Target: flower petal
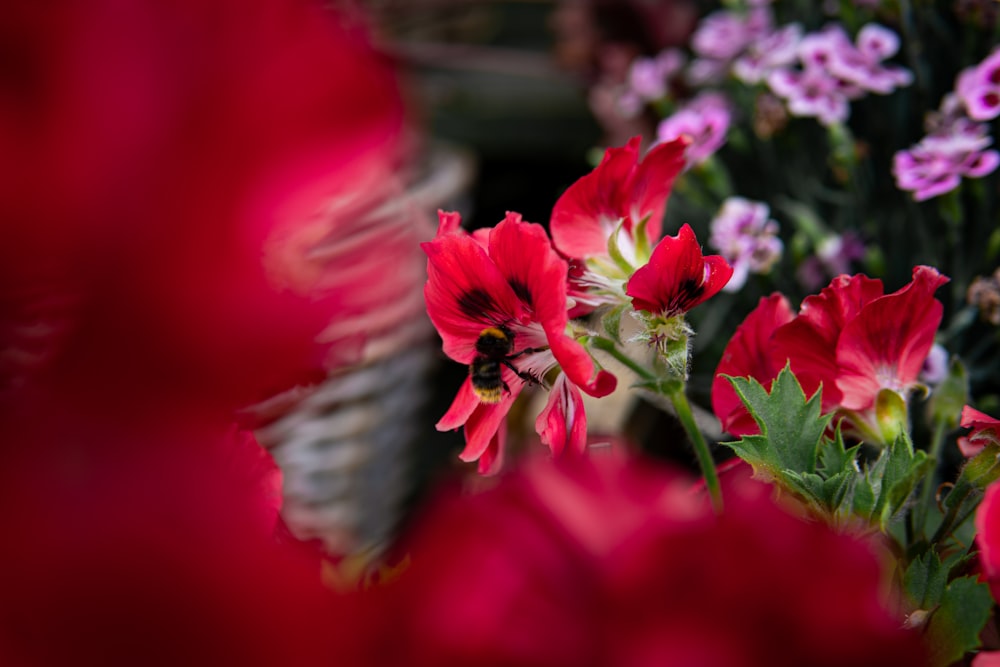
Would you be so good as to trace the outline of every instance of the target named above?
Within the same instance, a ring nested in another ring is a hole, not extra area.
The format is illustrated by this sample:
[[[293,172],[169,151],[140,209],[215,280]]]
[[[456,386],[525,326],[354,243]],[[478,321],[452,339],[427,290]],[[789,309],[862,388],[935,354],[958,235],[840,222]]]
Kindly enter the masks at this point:
[[[563,193],[555,204],[550,222],[550,229],[555,247],[565,256],[579,258],[607,255],[608,235],[626,213],[621,200],[621,188],[635,168],[638,158],[640,137],[633,137],[625,146],[607,149],[601,163],[590,173],[580,178]]]
[[[539,224],[522,222],[520,214],[508,212],[506,218],[491,231],[489,243],[489,255],[513,291],[524,304],[533,311],[538,321],[544,321],[536,303],[540,300],[545,303],[556,303],[561,311],[565,312],[568,265],[556,253],[543,227]]]
[[[703,257],[697,238],[689,225],[685,224],[680,229],[677,236],[666,236],[654,248],[649,263],[635,271],[626,286],[626,293],[633,298],[633,304],[636,309],[671,317],[685,312],[721,290],[732,276],[733,268],[719,256]]]
[[[933,297],[935,291],[949,280],[931,266],[918,266],[913,269],[913,281],[896,292],[874,300],[863,308],[859,314],[845,325],[836,349],[836,359],[839,369],[836,384],[843,396],[840,402],[844,408],[857,410],[870,408],[881,388],[903,390],[916,381],[926,358],[933,344],[935,334],[941,321],[944,306]]]
[[[548,446],[554,457],[561,456],[564,452],[581,453],[585,451],[587,442],[587,422],[583,401],[578,389],[570,382],[565,374],[560,374],[553,385],[546,405],[536,419],[535,428],[541,439],[543,444]]]
[[[424,292],[429,316],[443,339],[443,351],[451,358],[462,363],[470,363],[475,355],[475,341],[485,327],[524,319],[527,313],[524,306],[501,272],[478,243],[469,235],[447,234],[421,245],[428,256],[428,278]]]
[[[844,326],[860,312],[863,307],[883,294],[882,282],[862,275],[849,276],[839,276],[818,294],[808,297],[803,301],[799,316],[776,332],[774,337],[775,353],[783,365],[785,358],[790,361],[792,369],[807,395],[812,395],[822,384],[823,388],[822,404],[825,411],[839,406],[841,395],[836,383],[839,373],[837,358],[837,344]]]

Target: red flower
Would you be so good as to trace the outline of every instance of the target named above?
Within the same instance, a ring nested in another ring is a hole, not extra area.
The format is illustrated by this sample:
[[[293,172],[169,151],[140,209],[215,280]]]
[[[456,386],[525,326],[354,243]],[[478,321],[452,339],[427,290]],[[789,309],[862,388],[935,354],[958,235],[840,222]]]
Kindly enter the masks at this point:
[[[589,174],[579,179],[564,192],[554,206],[550,226],[554,246],[566,256],[576,258],[602,257],[607,255],[608,239],[620,224],[631,239],[639,222],[648,218],[646,236],[650,246],[659,239],[665,207],[674,181],[683,168],[685,141],[679,140],[658,144],[647,153],[643,160],[639,160],[640,137],[633,137],[625,147],[608,148],[601,163]]]
[[[720,256],[715,255],[703,257],[699,244],[689,225],[684,224],[676,237],[666,236],[654,248],[649,263],[637,269],[628,282],[625,292],[633,298],[634,308],[668,319],[682,314],[718,293],[732,276],[733,268]]]
[[[968,435],[958,438],[958,446],[963,455],[969,458],[976,456],[989,444],[1000,444],[1000,421],[967,405],[962,409],[960,426],[964,428],[971,428],[972,430]]]
[[[802,521],[773,504],[768,487],[746,480],[727,488],[727,513],[717,518],[685,478],[650,464],[609,456],[575,460],[564,466],[532,464],[505,478],[491,491],[444,501],[415,526],[409,552],[413,566],[395,583],[376,593],[377,622],[394,629],[394,641],[373,645],[370,663],[430,665],[619,665],[626,667],[660,664],[726,666],[927,664],[918,635],[907,633],[882,604],[883,578],[872,545],[834,532],[821,523]]]
[[[985,578],[989,584],[994,600],[1000,599],[1000,499],[1000,484],[994,482],[988,486],[982,501],[976,509],[974,521],[976,532],[976,543],[979,549],[979,559]]]
[[[621,299],[621,284],[628,276],[621,267],[616,266],[609,254],[609,240],[620,230],[615,241],[624,258],[633,266],[646,261],[647,257],[636,257],[636,246],[641,243],[650,248],[660,237],[665,206],[674,181],[683,168],[685,142],[681,140],[659,144],[651,149],[641,162],[639,158],[640,137],[633,137],[625,147],[609,148],[599,166],[570,186],[557,201],[553,209],[550,226],[554,246],[562,255],[571,259],[570,295],[578,305],[573,314],[585,313],[598,304]],[[646,220],[644,238],[637,238],[639,223]]]
[[[811,395],[822,386],[822,407],[825,412],[838,411],[868,438],[879,442],[883,437],[874,410],[879,390],[888,389],[906,396],[916,383],[942,317],[942,304],[933,297],[935,290],[949,280],[931,267],[919,266],[913,269],[913,280],[895,293],[884,295],[881,281],[860,275],[836,277],[821,293],[804,299],[798,316],[784,323],[765,314],[755,315],[754,327],[774,326],[773,333],[760,330],[751,336],[734,337],[727,347],[716,373],[736,374],[741,368],[765,385],[788,362],[807,395]],[[712,402],[727,413],[718,415],[730,425],[737,423],[757,431],[749,422],[742,420],[726,385],[716,381],[714,387],[722,394]]]
[[[776,356],[769,353],[774,332],[783,325],[793,320],[794,316],[789,303],[783,295],[776,293],[768,297],[762,297],[756,307],[737,329],[723,354],[715,373],[711,394],[713,410],[720,420],[724,430],[735,436],[757,433],[760,429],[746,410],[726,376],[755,378],[767,388],[782,368]]]
[[[443,339],[444,352],[454,360],[470,366],[470,375],[458,392],[455,401],[436,427],[446,431],[465,425],[466,445],[462,458],[468,461],[479,459],[481,472],[495,471],[499,466],[504,440],[500,426],[527,381],[541,384],[547,372],[558,364],[566,376],[567,385],[557,384],[557,408],[573,410],[579,403],[572,395],[578,386],[591,395],[602,396],[614,390],[615,378],[603,370],[595,372],[593,361],[580,343],[565,334],[567,324],[566,263],[557,256],[542,226],[521,221],[520,214],[508,213],[505,219],[485,235],[470,236],[458,228],[457,214],[442,214],[438,237],[422,245],[428,256],[428,280],[425,290],[428,314]],[[549,427],[542,429],[554,452],[565,450],[565,442],[557,443],[553,438],[564,433]],[[565,414],[558,410],[557,420],[570,425],[583,418],[582,414]],[[564,431],[567,438],[576,431],[572,425]],[[554,416],[549,408],[546,419]],[[579,444],[574,435],[572,446]]]
[[[6,241],[0,249],[0,347],[17,351],[0,362],[4,384],[43,383],[66,390],[98,410],[121,401],[234,407],[259,399],[321,373],[323,355],[314,338],[340,307],[339,298],[323,293],[303,270],[309,257],[287,251],[299,235],[316,233],[317,214],[329,196],[350,189],[372,161],[385,161],[401,120],[401,106],[392,71],[336,16],[314,3],[297,0],[181,0],[172,3],[70,0],[48,7],[28,2],[4,3],[0,13],[0,39],[7,47],[5,75],[0,79],[0,220]],[[323,219],[327,231],[337,223]]]

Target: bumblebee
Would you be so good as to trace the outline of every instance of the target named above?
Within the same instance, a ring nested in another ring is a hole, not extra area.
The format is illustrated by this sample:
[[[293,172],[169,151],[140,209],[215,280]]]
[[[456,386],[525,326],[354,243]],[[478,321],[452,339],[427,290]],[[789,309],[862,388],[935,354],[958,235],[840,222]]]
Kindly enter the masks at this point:
[[[511,354],[513,348],[514,334],[503,325],[485,328],[480,334],[475,344],[476,356],[470,365],[469,372],[474,393],[484,403],[493,404],[501,402],[504,392],[510,393],[510,389],[502,377],[502,365],[506,366],[526,382],[539,383],[537,379],[529,373],[519,370],[511,364],[511,360],[523,355],[534,352],[534,348],[528,348],[517,353]]]

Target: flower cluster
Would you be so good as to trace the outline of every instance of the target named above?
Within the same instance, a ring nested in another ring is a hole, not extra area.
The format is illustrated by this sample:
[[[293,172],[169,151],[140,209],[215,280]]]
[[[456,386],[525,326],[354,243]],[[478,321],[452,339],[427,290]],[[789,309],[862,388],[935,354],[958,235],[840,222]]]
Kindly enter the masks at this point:
[[[414,566],[377,593],[369,614],[394,628],[394,641],[372,640],[370,660],[379,664],[456,665],[639,665],[662,664],[747,666],[927,664],[919,636],[905,631],[880,596],[880,566],[876,544],[834,532],[820,523],[802,521],[771,500],[767,487],[735,474],[725,485],[733,509],[716,518],[682,475],[646,460],[622,460],[608,456],[556,466],[533,460],[489,492],[441,501],[425,517],[409,550]]]
[[[928,115],[926,123],[928,134],[911,148],[899,151],[894,155],[893,172],[899,189],[912,192],[916,202],[942,195],[957,188],[963,178],[981,178],[993,172],[1000,164],[1000,152],[986,149],[993,144],[988,125],[983,122],[1000,115],[1000,98],[994,90],[1000,90],[992,78],[1000,79],[1000,52],[997,52],[975,67],[963,71],[958,77],[954,91],[945,96],[938,111]]]
[[[756,426],[724,376],[748,376],[768,384],[787,363],[808,395],[821,390],[823,413],[836,411],[869,442],[889,443],[906,427],[905,400],[916,385],[942,317],[942,304],[934,298],[934,292],[948,280],[931,267],[915,267],[912,282],[892,294],[884,294],[882,282],[860,275],[839,277],[817,295],[805,298],[797,316],[783,296],[776,294],[763,300],[746,318],[728,344],[717,369],[712,394],[713,407],[725,429],[737,435],[756,431]],[[901,397],[896,402],[886,398],[885,391]],[[903,416],[892,410],[903,404]],[[906,318],[898,318],[897,313],[908,313]]]
[[[710,226],[711,232],[709,243],[720,251],[722,255],[733,267],[733,275],[725,287],[725,291],[736,291],[743,287],[749,274],[766,274],[780,258],[783,250],[783,243],[777,235],[778,223],[769,217],[769,207],[761,202],[752,202],[740,197],[727,198]]]
[[[441,213],[437,238],[422,245],[429,258],[425,293],[429,316],[443,339],[444,352],[453,360],[469,366],[469,375],[450,408],[436,425],[441,431],[465,427],[466,445],[461,457],[468,461],[478,460],[480,473],[496,473],[503,465],[506,439],[505,418],[520,393],[529,384],[549,388],[549,400],[534,424],[543,444],[555,455],[585,450],[587,427],[580,390],[598,398],[615,390],[616,378],[596,365],[571,325],[569,317],[588,313],[597,308],[643,311],[647,339],[663,353],[669,344],[679,342],[683,359],[670,361],[686,378],[688,329],[683,323],[683,314],[721,290],[733,271],[720,256],[704,257],[690,227],[684,225],[676,237],[667,236],[649,249],[660,234],[660,224],[672,182],[683,165],[684,140],[657,145],[640,161],[638,137],[624,147],[609,149],[599,167],[570,186],[555,204],[550,225],[552,240],[540,225],[525,222],[514,212],[492,229],[466,234],[456,213]]]

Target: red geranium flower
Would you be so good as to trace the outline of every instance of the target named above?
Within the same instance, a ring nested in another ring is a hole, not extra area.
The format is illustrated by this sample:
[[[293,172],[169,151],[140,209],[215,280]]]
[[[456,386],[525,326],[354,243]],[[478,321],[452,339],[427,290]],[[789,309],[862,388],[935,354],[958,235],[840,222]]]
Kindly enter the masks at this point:
[[[604,396],[615,388],[615,378],[605,371],[595,371],[594,362],[581,344],[565,334],[568,322],[566,284],[567,265],[555,252],[542,226],[521,221],[521,215],[509,212],[504,220],[487,233],[471,236],[461,231],[457,214],[442,214],[438,235],[433,241],[422,245],[428,256],[428,280],[425,290],[428,314],[441,335],[445,353],[454,360],[470,366],[470,376],[462,385],[451,407],[436,427],[443,431],[465,426],[466,447],[461,456],[465,461],[479,460],[482,473],[498,469],[504,442],[501,424],[527,381],[542,384],[548,371],[558,364],[566,375],[565,384],[557,382],[551,404],[544,414],[548,426],[540,430],[555,454],[566,448],[566,442],[556,441],[571,436],[572,446],[581,446],[576,422],[586,419],[573,395],[578,387],[595,396]],[[554,429],[552,419],[567,425],[565,429]]]
[[[958,446],[963,455],[969,458],[976,456],[989,444],[1000,444],[1000,421],[967,405],[962,409],[960,426],[964,428],[971,428],[972,430],[968,435],[958,438]]]
[[[632,298],[634,307],[665,319],[680,315],[703,302],[720,291],[732,276],[733,269],[720,255],[703,256],[695,234],[688,224],[683,224],[677,236],[666,236],[654,248],[649,263],[636,270],[627,283],[626,294]]]
[[[994,482],[988,486],[982,501],[977,508],[974,520],[976,531],[976,543],[979,549],[979,559],[986,579],[989,584],[994,600],[1000,599],[1000,484]]]
[[[875,442],[886,440],[875,414],[876,398],[881,390],[892,390],[905,397],[915,386],[941,320],[943,307],[933,296],[935,290],[949,280],[932,267],[914,267],[912,281],[896,292],[884,296],[882,282],[861,275],[836,277],[821,293],[804,299],[798,316],[784,324],[765,314],[754,315],[754,327],[774,325],[773,334],[761,331],[751,336],[735,338],[728,345],[717,373],[736,374],[741,369],[765,385],[788,362],[807,395],[811,395],[822,386],[822,407],[825,412],[837,411],[867,438]],[[724,413],[718,415],[730,425],[738,423],[757,431],[750,423],[742,419],[728,384],[715,381],[713,403]],[[776,306],[761,304],[760,308],[768,309]]]
[[[757,666],[927,664],[919,635],[905,631],[883,604],[884,580],[873,545],[835,532],[822,523],[802,521],[773,504],[768,487],[740,478],[727,487],[727,513],[715,517],[704,497],[694,494],[687,478],[645,462],[608,456],[574,460],[560,466],[535,461],[500,481],[498,486],[481,494],[445,500],[414,526],[409,552],[413,566],[396,582],[375,593],[376,622],[394,629],[394,641],[372,645],[371,664],[458,665],[617,665],[628,667],[655,665]]]
[[[640,137],[634,137],[623,147],[608,148],[600,165],[570,186],[557,201],[553,209],[550,226],[554,246],[562,255],[571,259],[570,295],[580,306],[573,314],[584,312],[603,302],[611,302],[621,299],[621,284],[629,276],[609,255],[609,241],[616,233],[615,242],[626,261],[635,266],[646,261],[647,257],[636,257],[637,243],[650,248],[660,237],[665,206],[674,181],[684,166],[685,140],[657,144],[639,161]],[[645,220],[644,238],[637,238],[638,227]]]

